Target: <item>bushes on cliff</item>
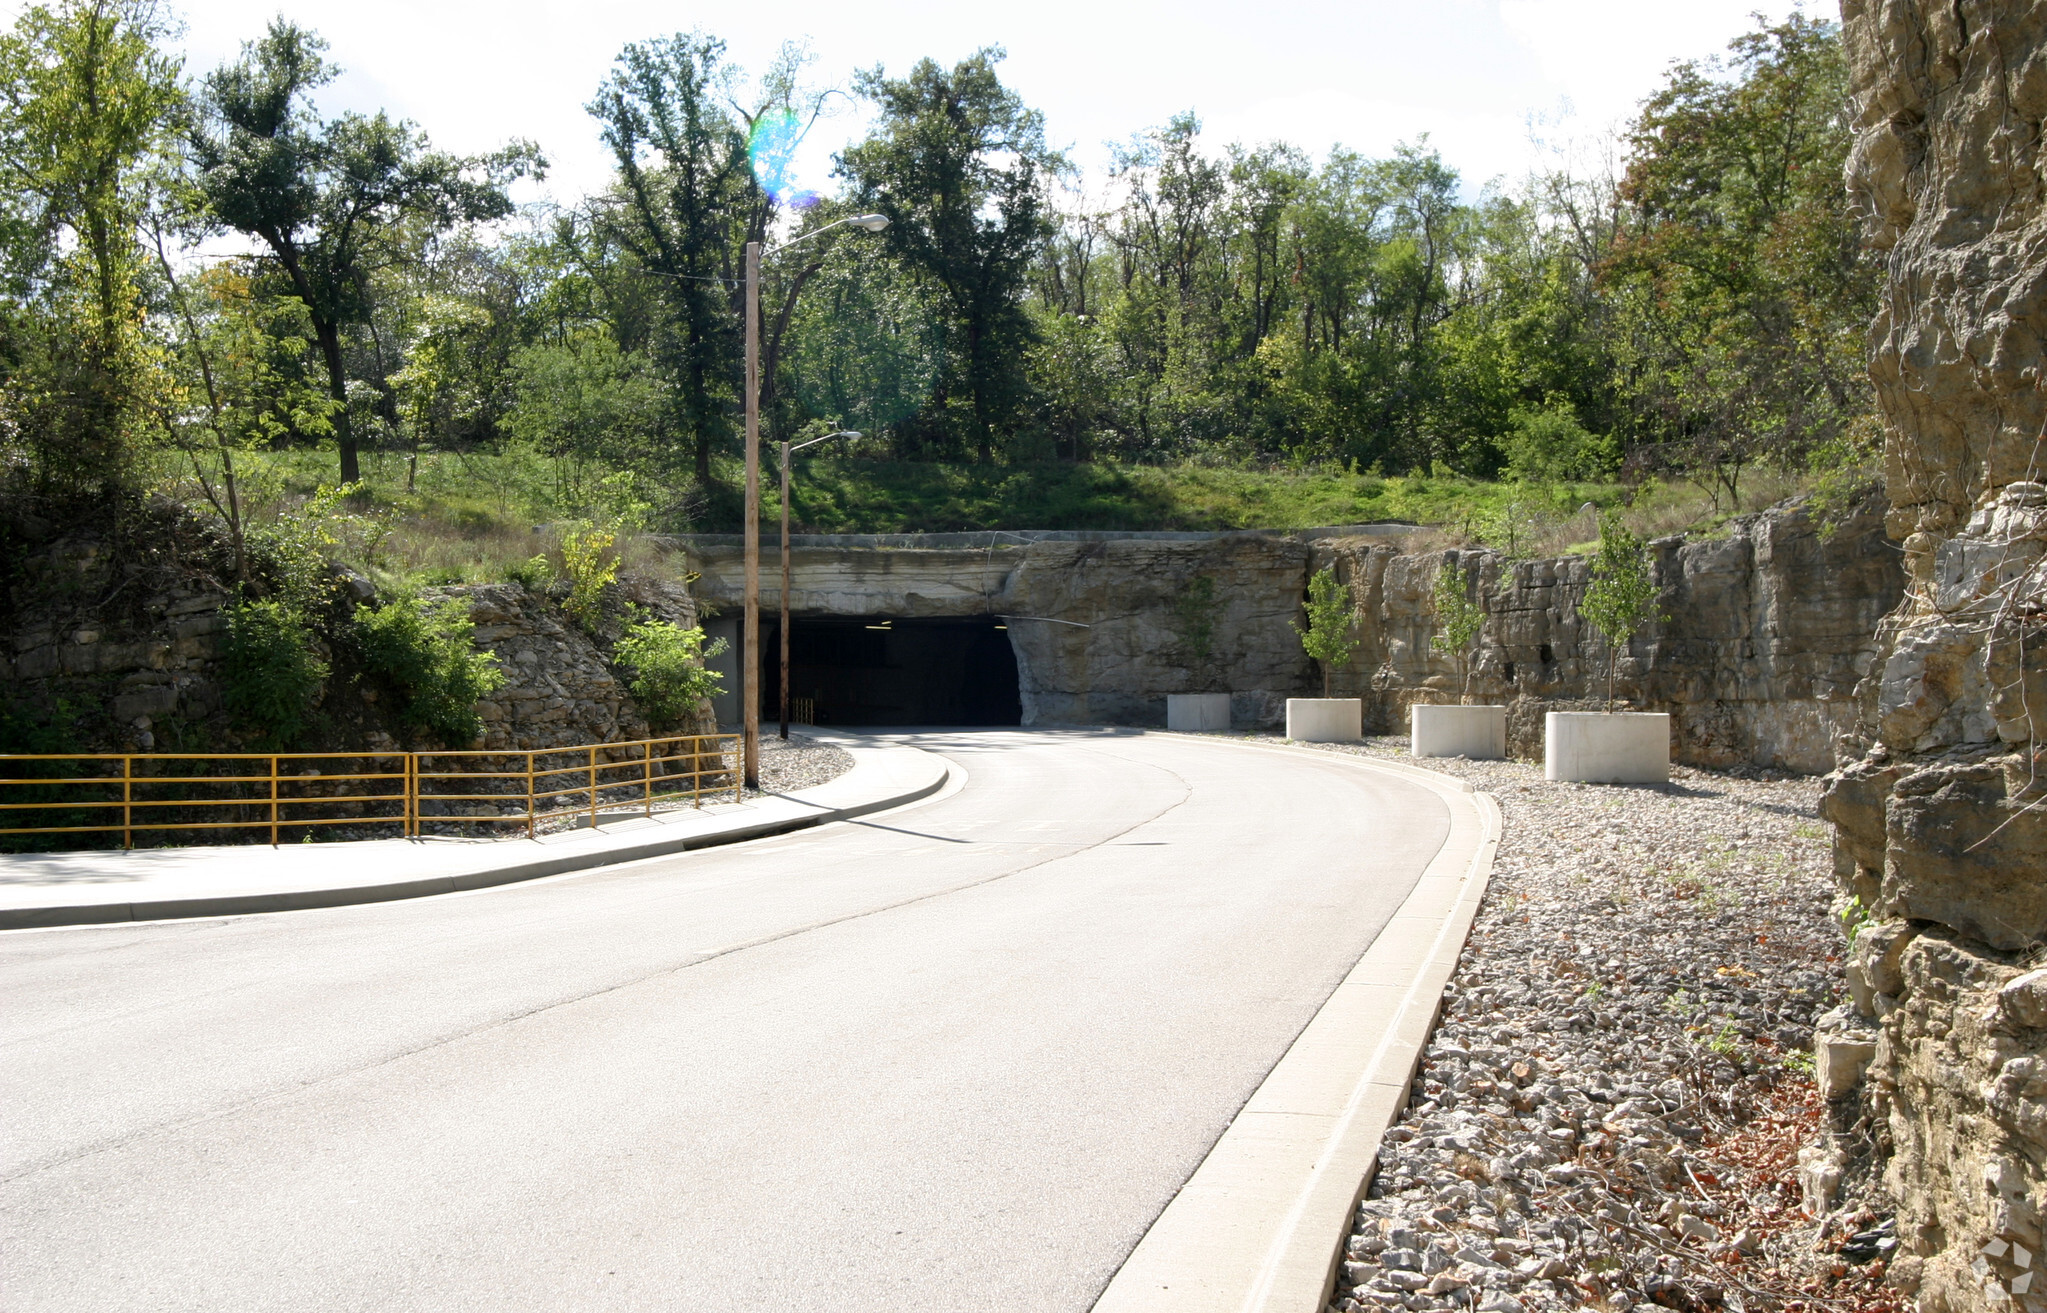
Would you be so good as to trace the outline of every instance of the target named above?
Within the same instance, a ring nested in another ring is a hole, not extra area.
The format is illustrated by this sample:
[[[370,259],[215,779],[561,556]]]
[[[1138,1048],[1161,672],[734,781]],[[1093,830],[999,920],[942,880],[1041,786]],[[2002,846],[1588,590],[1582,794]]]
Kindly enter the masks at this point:
[[[701,627],[686,628],[637,612],[614,649],[614,660],[630,671],[626,686],[655,730],[679,728],[696,709],[701,699],[723,692],[714,673],[705,667],[705,659],[722,653],[727,645],[722,638],[706,647]]]
[[[315,636],[304,612],[283,599],[243,600],[225,608],[226,627],[220,647],[219,667],[224,703],[230,712],[258,731],[266,746],[289,747],[308,727],[330,668],[315,647]]]
[[[477,651],[472,641],[474,626],[460,600],[423,601],[415,597],[400,597],[378,607],[358,607],[352,627],[366,673],[379,678],[396,697],[393,712],[400,726],[450,745],[467,745],[481,735],[484,726],[476,704],[505,683],[494,653]]]

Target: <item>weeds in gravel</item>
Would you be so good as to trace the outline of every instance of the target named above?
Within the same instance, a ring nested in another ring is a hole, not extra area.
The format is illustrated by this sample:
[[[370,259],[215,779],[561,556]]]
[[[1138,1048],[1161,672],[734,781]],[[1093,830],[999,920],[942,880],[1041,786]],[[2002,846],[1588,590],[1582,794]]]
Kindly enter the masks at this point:
[[[1823,1219],[1804,1215],[1796,1176],[1798,1148],[1827,1127],[1807,1051],[1813,1019],[1836,999],[1844,926],[1831,917],[1825,847],[1791,840],[1795,827],[1815,827],[1816,784],[1676,771],[1673,792],[1551,788],[1523,763],[1430,763],[1497,796],[1507,822],[1497,866],[1406,1109],[1389,1134],[1346,1252],[1332,1306],[1341,1313],[1547,1313],[1551,1310],[1646,1313],[1656,1306],[1693,1313],[1885,1313],[1901,1307],[1869,1245],[1841,1246],[1878,1222],[1859,1195]],[[1699,883],[1693,897],[1673,897],[1670,872]],[[1338,751],[1391,755],[1398,741],[1384,740]]]

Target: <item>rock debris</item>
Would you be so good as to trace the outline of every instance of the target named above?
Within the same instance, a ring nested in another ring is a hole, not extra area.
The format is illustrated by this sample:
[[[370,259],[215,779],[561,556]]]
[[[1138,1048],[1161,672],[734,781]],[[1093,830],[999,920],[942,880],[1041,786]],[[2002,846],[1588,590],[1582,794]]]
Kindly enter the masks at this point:
[[[1648,1303],[1695,1313],[1708,1309],[1805,1311],[1897,1308],[1900,1300],[1880,1282],[1893,1241],[1867,1178],[1848,1184],[1849,1202],[1808,1211],[1798,1172],[1798,1148],[1828,1129],[1830,1112],[1815,1090],[1810,1049],[1815,1018],[1839,1001],[1844,934],[1830,912],[1829,841],[1816,815],[1818,781],[1683,770],[1661,789],[1550,784],[1527,762],[1418,762],[1469,781],[1500,801],[1506,828],[1489,887],[1404,1110],[1386,1135],[1376,1176],[1355,1216],[1331,1310],[1467,1309],[1485,1313],[1591,1308],[1617,1313]],[[1379,739],[1329,750],[1405,757],[1405,740]]]

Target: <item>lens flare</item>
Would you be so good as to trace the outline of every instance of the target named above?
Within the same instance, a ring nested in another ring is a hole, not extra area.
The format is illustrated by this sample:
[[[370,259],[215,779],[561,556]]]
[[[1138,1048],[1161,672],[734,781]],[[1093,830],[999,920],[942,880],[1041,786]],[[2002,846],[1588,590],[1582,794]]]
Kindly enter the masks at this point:
[[[794,156],[804,133],[796,112],[784,108],[767,110],[756,119],[749,134],[748,151],[752,169],[760,185],[777,203],[790,208],[801,209],[814,205],[821,199],[815,192],[802,188],[797,184]]]

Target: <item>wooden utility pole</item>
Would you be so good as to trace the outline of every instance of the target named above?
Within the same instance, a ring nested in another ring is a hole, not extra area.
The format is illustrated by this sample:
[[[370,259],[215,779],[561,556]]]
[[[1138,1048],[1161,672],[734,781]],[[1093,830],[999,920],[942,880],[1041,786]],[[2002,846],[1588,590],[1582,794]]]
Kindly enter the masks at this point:
[[[759,514],[759,288],[762,245],[758,241],[748,243],[745,252],[745,432],[743,673],[742,677],[743,719],[742,751],[744,784],[749,787],[759,788]]]
[[[787,741],[789,734],[790,682],[790,601],[791,577],[790,544],[790,443],[785,436],[780,445],[780,563],[781,567],[779,640],[780,650],[780,739]]]

